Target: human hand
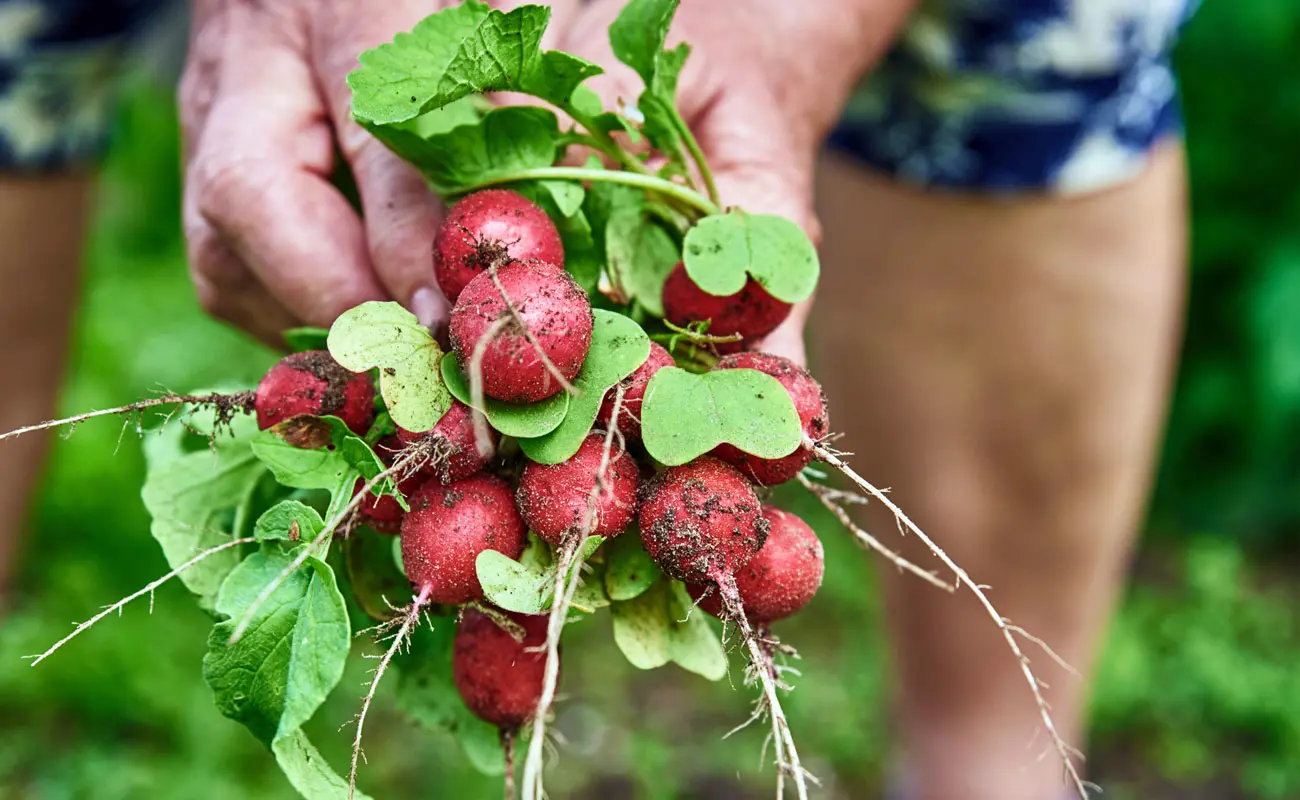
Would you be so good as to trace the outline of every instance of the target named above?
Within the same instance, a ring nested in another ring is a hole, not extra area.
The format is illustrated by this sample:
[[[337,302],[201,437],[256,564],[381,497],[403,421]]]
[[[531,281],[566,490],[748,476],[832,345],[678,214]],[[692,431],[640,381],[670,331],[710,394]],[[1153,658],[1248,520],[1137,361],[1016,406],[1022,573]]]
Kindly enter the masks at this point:
[[[179,94],[186,163],[183,214],[191,274],[203,308],[271,343],[281,343],[280,331],[297,324],[328,326],[340,312],[369,299],[397,299],[431,326],[446,318],[446,305],[433,280],[430,245],[440,217],[439,205],[418,174],[352,120],[346,76],[363,50],[391,39],[448,2],[400,0],[378,3],[350,0],[195,0],[190,51]],[[340,157],[354,173],[362,208],[360,216],[329,180]],[[558,32],[578,0],[556,2],[551,30]],[[517,2],[492,3],[505,8]]]
[[[816,243],[820,232],[813,206],[813,177],[817,150],[856,80],[882,48],[886,38],[878,32],[896,30],[910,3],[901,1],[799,4],[781,0],[684,0],[676,15],[668,42],[689,41],[694,46],[678,85],[678,106],[709,161],[722,203],[741,205],[748,211],[784,215],[799,224]],[[596,0],[588,4],[560,38],[559,47],[600,64],[607,72],[586,82],[613,109],[619,98],[633,104],[640,92],[641,78],[614,57],[605,31],[626,0]],[[799,303],[780,327],[755,346],[804,363],[803,328],[812,302]]]

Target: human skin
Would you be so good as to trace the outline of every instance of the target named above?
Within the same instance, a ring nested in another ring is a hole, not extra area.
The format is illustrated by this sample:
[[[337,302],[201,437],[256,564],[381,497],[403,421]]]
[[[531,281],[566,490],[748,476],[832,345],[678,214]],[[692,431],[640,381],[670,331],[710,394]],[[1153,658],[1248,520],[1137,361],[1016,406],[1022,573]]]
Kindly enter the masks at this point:
[[[1185,205],[1181,150],[1164,146],[1144,174],[1122,186],[1083,197],[1032,196],[994,202],[975,195],[931,194],[889,182],[841,160],[826,161],[814,210],[817,149],[853,84],[887,46],[912,4],[891,0],[811,4],[742,0],[684,0],[672,33],[695,48],[679,87],[680,106],[714,169],[722,202],[791,217],[818,240],[824,223],[822,299],[814,320],[815,368],[836,409],[872,399],[867,413],[836,415],[857,469],[883,486],[983,585],[999,609],[1087,673],[1120,584],[1123,565],[1143,507],[1174,356],[1183,280]],[[359,53],[432,11],[429,4],[397,3],[381,11],[356,1],[197,4],[195,50],[182,97],[189,160],[186,217],[198,293],[206,308],[271,340],[291,320],[325,324],[350,304],[377,297],[394,297],[431,322],[445,313],[432,292],[427,250],[439,212],[411,172],[349,121],[343,78]],[[1039,758],[1042,739],[1032,698],[1003,640],[967,594],[952,596],[884,569],[890,635],[899,682],[896,708],[909,800],[1038,800],[1064,791],[1058,762]],[[584,55],[610,70],[590,83],[609,102],[638,95],[636,78],[614,61],[604,33],[621,0],[558,7],[551,45]],[[1034,660],[1067,741],[1081,743],[1087,686],[1038,657]],[[340,151],[358,176],[366,223],[329,187],[331,124],[338,126]],[[759,346],[802,361],[807,302]],[[906,537],[895,542],[913,560],[926,561]]]

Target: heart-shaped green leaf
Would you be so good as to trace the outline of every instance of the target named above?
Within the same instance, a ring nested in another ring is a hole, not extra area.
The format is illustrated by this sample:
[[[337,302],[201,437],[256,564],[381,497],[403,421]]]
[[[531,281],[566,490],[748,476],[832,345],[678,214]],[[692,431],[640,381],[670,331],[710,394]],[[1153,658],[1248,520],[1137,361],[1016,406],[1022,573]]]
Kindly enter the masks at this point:
[[[704,613],[695,608],[683,584],[662,578],[631,600],[612,603],[611,608],[616,643],[632,665],[641,669],[652,669],[674,661],[683,668],[710,680],[719,680],[726,675],[727,659],[721,643]]]
[[[539,614],[550,608],[554,589],[554,561],[548,546],[534,535],[530,535],[528,545],[518,562],[494,550],[484,550],[476,558],[476,572],[488,600],[502,609],[527,614]],[[575,596],[574,607],[588,613],[608,604],[600,587],[580,587]],[[589,535],[580,547],[574,569],[578,568],[604,541],[603,537]],[[591,576],[584,576],[582,584],[601,583]]]
[[[579,393],[570,397],[566,414],[560,425],[544,436],[519,439],[520,447],[528,458],[538,463],[555,464],[566,460],[576,453],[593,425],[604,397],[609,389],[644,363],[650,352],[650,340],[638,324],[627,316],[598,308],[593,311],[594,323],[590,350],[573,384]]]
[[[642,546],[639,533],[633,528],[609,542],[605,550],[607,562],[605,585],[609,599],[618,602],[631,600],[649,589],[663,574]]]
[[[295,543],[313,541],[324,527],[324,521],[315,509],[296,500],[284,500],[264,512],[255,523],[254,532],[258,541],[281,540]]]
[[[648,384],[642,405],[642,439],[649,454],[660,463],[669,466],[684,464],[724,443],[728,443],[747,453],[766,459],[781,458],[793,452],[801,443],[802,429],[792,400],[782,385],[773,377],[753,369],[728,369],[696,374],[673,366],[659,370]]]
[[[444,358],[441,365],[443,380],[447,388],[456,399],[483,412],[491,426],[504,435],[520,438],[530,438],[542,436],[557,428],[564,420],[570,400],[568,393],[561,391],[549,398],[532,404],[512,404],[486,397],[482,407],[474,406],[467,379],[456,363],[455,358]]]
[[[688,232],[683,243],[684,265],[689,276],[703,291],[723,297],[740,292],[750,275],[776,298],[790,304],[811,297],[819,276],[819,262],[815,247],[804,232],[792,221],[780,216],[748,214],[737,209],[724,214],[706,217]]]
[[[393,302],[368,301],[346,311],[334,322],[328,337],[328,348],[335,361],[355,373],[379,368],[379,388],[392,420],[401,427],[414,432],[430,431],[451,406],[451,397],[444,385],[438,367],[443,354],[428,329],[420,325],[415,315]]]

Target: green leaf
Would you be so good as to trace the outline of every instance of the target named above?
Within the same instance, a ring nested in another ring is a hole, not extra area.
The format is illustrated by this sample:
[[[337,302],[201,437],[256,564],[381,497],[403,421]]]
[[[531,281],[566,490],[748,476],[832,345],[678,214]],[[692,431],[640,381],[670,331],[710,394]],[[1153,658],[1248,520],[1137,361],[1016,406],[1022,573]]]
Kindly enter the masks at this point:
[[[511,189],[530,199],[544,210],[557,226],[565,254],[565,268],[586,292],[591,293],[597,285],[602,265],[593,237],[593,231],[584,211],[580,208],[570,211],[575,198],[581,203],[585,194],[580,184],[570,181],[539,181],[512,182]]]
[[[223,714],[244,724],[267,745],[294,732],[311,717],[341,677],[350,646],[350,628],[345,605],[330,566],[315,558],[308,558],[303,567],[293,572],[260,607],[246,631],[235,645],[229,641],[232,630],[260,592],[293,561],[291,554],[269,543],[243,561],[222,584],[215,609],[229,619],[214,626],[203,663],[204,679],[213,690],[218,707]]]
[[[252,452],[268,467],[282,485],[302,489],[326,489],[336,494],[343,492],[350,498],[356,476],[372,478],[386,467],[365,441],[351,432],[341,420],[332,416],[318,418],[304,416],[289,419],[257,434],[251,441]],[[392,480],[386,479],[373,490],[381,494],[396,494]]]
[[[428,329],[418,323],[415,315],[393,302],[368,301],[344,312],[333,324],[328,339],[329,351],[336,361],[347,369],[356,372],[379,368],[379,388],[390,416],[398,426],[414,432],[430,431],[451,406],[451,398],[442,382],[438,368],[442,353]]]
[[[695,374],[680,368],[668,367],[658,371],[648,384],[642,405],[642,436],[647,452],[662,464],[672,466],[684,464],[724,443],[729,443],[745,452],[767,459],[782,458],[798,448],[802,439],[802,430],[791,397],[775,378],[753,369],[731,369]]]
[[[750,275],[772,295],[786,303],[795,303],[810,297],[816,286],[819,274],[819,262],[815,247],[804,232],[792,221],[776,215],[751,215],[737,209],[724,214],[705,217],[687,233],[683,245],[685,268],[691,279],[704,291],[720,297],[740,292]]]
[[[438,624],[431,630],[426,626],[420,626],[412,635],[410,648],[396,656],[394,661],[399,677],[396,694],[397,706],[423,727],[445,731],[455,736],[471,764],[485,774],[499,775],[504,773],[504,761],[496,727],[474,716],[466,706],[455,686],[452,676],[452,651],[454,627],[450,622]]]
[[[670,627],[667,619],[668,581],[662,579],[636,597],[626,601],[612,603],[611,610],[615,642],[631,664],[640,669],[653,669],[667,664],[671,659]]]
[[[411,587],[394,556],[394,545],[400,546],[400,537],[382,535],[364,525],[344,541],[342,547],[351,594],[363,611],[371,618],[382,621],[396,616],[394,608],[411,595]]]
[[[471,94],[493,91],[522,91],[563,107],[583,81],[601,71],[596,65],[564,52],[541,52],[540,43],[551,13],[548,7],[529,5],[506,12],[491,10],[482,3],[468,2],[427,17],[409,33],[398,34],[393,41],[360,54],[361,67],[348,75],[347,82],[353,92],[352,109],[355,119],[373,125],[387,125],[408,120]]]
[[[475,124],[461,126],[427,140],[420,167],[441,194],[456,194],[471,190],[484,183],[528,169],[551,166],[557,158],[559,131],[554,113],[542,108],[526,106],[508,106],[491,111]],[[581,203],[581,185],[570,182],[546,181],[552,183],[577,187]]]
[[[661,59],[666,38],[679,0],[629,0],[609,29],[609,36],[614,55],[623,63],[635,69],[649,88],[655,81],[655,75]]]
[[[618,602],[634,599],[651,587],[662,577],[662,573],[642,546],[639,532],[632,528],[610,541],[605,549],[607,565],[604,577],[606,590],[610,600]]]
[[[726,653],[705,612],[696,608],[683,583],[672,580],[670,587],[668,610],[670,626],[670,647],[671,659],[684,669],[712,681],[720,680],[726,675],[728,664]]]
[[[349,74],[346,80],[352,92],[352,113],[358,121],[375,124],[389,124],[413,119],[447,102],[435,102],[435,95],[449,64],[456,58],[463,40],[470,36],[489,15],[491,9],[484,3],[469,0],[426,17],[409,32],[398,33],[393,41],[360,53],[360,67]]]
[[[582,569],[581,579],[572,596],[570,620],[574,616],[572,612],[576,611],[585,614],[594,614],[598,609],[610,606],[610,600],[606,591],[604,578],[605,570],[605,564],[598,562],[588,561],[586,567]],[[595,540],[601,537],[590,537]]]
[[[586,192],[581,184],[573,181],[549,180],[538,181],[547,191],[554,201],[562,217],[571,217],[580,212]]]
[[[467,380],[457,364],[455,358],[444,358],[441,365],[443,381],[452,395],[463,403],[484,412],[490,425],[504,435],[523,438],[542,436],[558,427],[564,420],[570,400],[568,393],[561,391],[551,397],[533,404],[510,404],[487,397],[482,407],[473,405]]]
[[[296,327],[284,331],[282,335],[289,347],[296,352],[322,350],[326,348],[326,338],[328,334],[327,329],[316,327]]]
[[[358,790],[350,794],[348,782],[335,772],[301,730],[297,729],[274,741],[271,748],[283,773],[302,797],[311,800],[371,800],[369,796]]]
[[[634,299],[651,314],[658,317],[663,317],[662,290],[667,277],[679,259],[679,250],[672,237],[659,225],[648,217],[639,206],[622,206],[611,214],[603,235],[610,278],[630,299]]]
[[[250,448],[250,440],[257,432],[256,420],[242,415],[230,421],[231,436],[215,434],[211,444],[192,452],[185,449],[187,432],[182,425],[171,425],[148,437],[145,444],[147,472],[140,496],[151,518],[150,532],[162,549],[169,566],[176,568],[204,551],[230,541],[231,536],[245,536],[240,521],[266,470]],[[242,555],[235,547],[208,557],[178,576],[204,609],[212,610],[221,584],[240,561]],[[212,412],[196,413],[190,423],[202,428],[205,413],[210,427]]]
[[[711,680],[718,680],[725,676],[727,667],[726,655],[721,643],[702,611],[695,609],[682,583],[665,579],[658,580],[640,594],[630,600],[612,603],[611,608],[616,643],[632,665],[641,669],[653,669],[674,661],[687,670]]]
[[[324,529],[324,521],[315,509],[296,500],[284,500],[269,509],[260,516],[255,525],[254,534],[259,541],[267,541],[280,540],[294,543],[312,541]]]
[[[529,544],[518,562],[495,550],[485,550],[478,555],[476,561],[476,572],[487,599],[500,608],[524,614],[538,614],[549,607],[553,589],[553,577],[551,573],[551,558],[545,544],[535,536],[530,535]]]
[[[573,383],[579,393],[570,397],[566,414],[559,427],[539,438],[519,438],[520,447],[528,458],[538,463],[555,464],[566,460],[576,453],[593,425],[604,397],[609,389],[644,363],[650,352],[650,340],[638,324],[627,316],[597,308],[593,311],[594,323],[590,350]]]

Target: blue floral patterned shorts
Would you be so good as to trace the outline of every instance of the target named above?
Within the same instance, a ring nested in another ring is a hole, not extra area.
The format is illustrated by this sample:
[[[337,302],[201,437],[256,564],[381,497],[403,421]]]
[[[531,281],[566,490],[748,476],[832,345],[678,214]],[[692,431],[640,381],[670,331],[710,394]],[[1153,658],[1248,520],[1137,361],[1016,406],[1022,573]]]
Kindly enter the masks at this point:
[[[1182,24],[1191,16],[1199,0],[922,0],[893,49],[856,92],[831,140],[831,146],[899,179],[926,186],[994,193],[1033,191],[1068,193],[1095,190],[1126,180],[1141,170],[1152,147],[1166,136],[1180,132],[1176,85],[1169,55]]]
[[[1176,87],[1168,57],[1179,30],[1198,0],[923,0],[892,50],[852,98],[830,145],[898,178],[923,185],[994,192],[1035,191],[1078,192],[1115,184],[1137,173],[1155,142],[1179,129]],[[102,150],[111,119],[115,84],[124,59],[143,25],[171,0],[0,0],[0,169],[34,171],[65,168],[95,159]]]

